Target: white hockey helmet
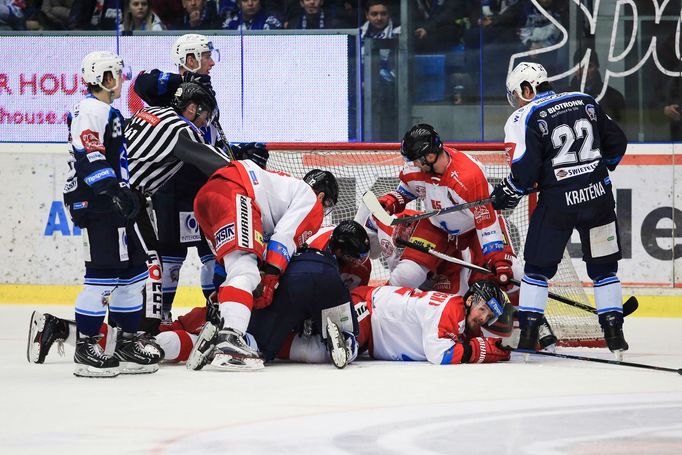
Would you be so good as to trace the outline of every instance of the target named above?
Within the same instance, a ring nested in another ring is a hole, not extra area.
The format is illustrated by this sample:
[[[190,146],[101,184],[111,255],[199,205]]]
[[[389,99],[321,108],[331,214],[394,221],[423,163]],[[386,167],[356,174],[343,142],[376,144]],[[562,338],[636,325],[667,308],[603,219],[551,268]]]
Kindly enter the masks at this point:
[[[115,89],[109,89],[103,86],[105,72],[111,72],[116,83],[116,87],[121,84],[121,79],[126,80],[130,80],[132,75],[130,68],[125,66],[122,58],[113,52],[105,51],[96,51],[88,54],[83,58],[81,66],[81,75],[84,81],[90,85],[97,85],[108,91],[112,91]]]
[[[200,68],[190,68],[186,66],[186,58],[188,54],[192,54],[199,63],[201,60],[201,54],[205,52],[211,52],[212,59],[216,62],[220,62],[220,53],[218,49],[214,48],[212,43],[206,36],[198,34],[186,34],[179,37],[175,42],[171,51],[171,59],[176,65],[181,66],[187,70],[194,72]]]
[[[518,107],[513,94],[516,91],[518,97],[527,102],[531,101],[537,93],[536,87],[547,80],[547,72],[541,64],[529,62],[520,62],[508,75],[506,81],[507,99],[512,107]],[[533,92],[533,96],[529,99],[523,98],[522,82],[527,82],[530,86]]]

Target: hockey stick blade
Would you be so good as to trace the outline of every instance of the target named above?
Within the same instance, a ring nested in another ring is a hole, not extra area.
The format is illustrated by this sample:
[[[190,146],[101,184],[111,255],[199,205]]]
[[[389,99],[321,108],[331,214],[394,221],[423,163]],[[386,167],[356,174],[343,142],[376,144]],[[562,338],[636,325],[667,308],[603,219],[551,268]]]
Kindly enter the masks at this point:
[[[674,372],[682,376],[682,368],[678,369],[672,368],[662,367],[651,365],[616,360],[604,359],[574,355],[548,352],[544,351],[540,351],[536,352],[530,352],[530,354],[575,360],[616,365],[661,371]],[[512,351],[528,354],[528,351],[515,349]]]
[[[385,225],[389,226],[393,225],[396,218],[395,216],[391,215],[382,207],[375,194],[371,191],[368,191],[363,194],[362,198],[363,202],[368,209],[377,220],[381,223]]]
[[[397,245],[408,247],[434,256],[445,261],[463,266],[477,272],[493,275],[495,274],[486,268],[475,265],[462,260],[437,251],[420,244],[397,238],[396,241]],[[593,307],[573,300],[552,292],[548,293],[549,298],[597,315],[597,310]],[[631,296],[623,305],[623,317],[627,316],[633,313],[638,307],[638,302],[635,296]],[[510,279],[510,283],[520,287],[521,283],[518,280]]]

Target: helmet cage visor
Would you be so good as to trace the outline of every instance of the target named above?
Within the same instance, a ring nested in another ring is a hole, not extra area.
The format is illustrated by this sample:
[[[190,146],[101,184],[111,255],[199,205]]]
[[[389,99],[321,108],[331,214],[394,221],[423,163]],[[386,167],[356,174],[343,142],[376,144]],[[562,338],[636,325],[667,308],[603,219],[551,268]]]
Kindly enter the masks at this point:
[[[476,306],[483,305],[490,310],[492,314],[488,321],[483,325],[489,325],[495,323],[500,316],[502,315],[504,307],[504,302],[499,302],[495,297],[491,297],[487,302],[481,295],[477,293],[472,293],[473,300],[471,306],[473,308]]]

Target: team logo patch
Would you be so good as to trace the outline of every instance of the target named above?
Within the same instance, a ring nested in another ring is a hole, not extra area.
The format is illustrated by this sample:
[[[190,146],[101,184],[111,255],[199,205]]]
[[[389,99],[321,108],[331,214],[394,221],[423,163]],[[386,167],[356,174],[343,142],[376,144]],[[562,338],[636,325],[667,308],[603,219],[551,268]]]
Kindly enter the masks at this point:
[[[420,185],[416,187],[417,194],[420,199],[424,199],[426,196],[426,190],[425,186],[422,186]]]
[[[104,152],[105,148],[100,140],[99,133],[91,130],[84,130],[80,135],[80,139],[87,153],[95,151]]]
[[[592,121],[596,122],[597,118],[595,105],[589,104],[585,106],[585,111],[588,116]]]
[[[235,240],[235,226],[234,222],[224,226],[217,230],[214,235],[215,243],[215,249],[218,250],[224,245],[229,242]]]
[[[540,112],[539,115],[541,118],[545,118],[547,116],[547,112],[543,110],[543,111]]]
[[[385,239],[381,239],[380,242],[380,247],[383,255],[387,257],[391,257],[394,253],[395,252],[395,248],[394,246],[389,240]]]
[[[77,187],[77,180],[75,179],[71,180],[68,180],[65,185],[63,192],[66,193],[74,191]]]
[[[306,242],[313,234],[313,232],[309,230],[305,231],[304,231],[299,238],[298,245],[300,245]]]
[[[490,212],[487,207],[483,206],[478,206],[473,208],[475,222],[477,223],[481,223],[483,222],[491,219],[491,215]]]
[[[253,229],[252,220],[252,211],[251,198],[244,195],[238,194],[236,197],[236,205],[238,225],[238,233],[237,242],[240,247],[246,249],[253,249],[253,238],[252,233]]]
[[[542,136],[544,136],[548,135],[549,131],[548,125],[546,121],[542,120],[539,120],[538,122],[538,126],[542,134]]]
[[[179,212],[179,227],[180,243],[188,243],[201,240],[199,225],[195,217],[194,212]]]

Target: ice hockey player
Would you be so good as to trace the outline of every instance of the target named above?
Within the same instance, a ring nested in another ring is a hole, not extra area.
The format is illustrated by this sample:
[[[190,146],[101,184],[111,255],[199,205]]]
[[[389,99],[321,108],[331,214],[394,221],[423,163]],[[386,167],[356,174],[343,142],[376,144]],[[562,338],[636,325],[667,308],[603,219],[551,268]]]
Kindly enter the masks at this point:
[[[350,301],[350,294],[339,272],[342,265],[354,261],[361,262],[369,250],[369,240],[363,228],[353,221],[343,221],[326,235],[319,236],[310,242],[320,248],[304,245],[299,253],[295,254],[282,277],[271,306],[253,312],[246,337],[250,346],[261,348],[266,362],[277,357],[297,361],[309,361],[313,359],[321,363],[332,359],[338,367],[343,367],[357,356],[357,323]],[[186,361],[199,333],[208,319],[217,327],[220,319],[219,311],[212,301],[208,306],[197,307],[169,324],[162,325],[156,339],[165,352],[165,359],[171,361]],[[57,342],[60,353],[63,353],[63,343],[73,344],[74,323],[48,314],[42,315],[36,312],[36,318],[44,318],[43,329],[30,337],[27,351],[29,362],[43,363],[53,343]],[[113,330],[104,323],[100,331],[104,338],[100,343],[106,349]],[[323,326],[327,334],[326,341],[322,339]],[[306,332],[306,336],[296,336],[300,332]],[[322,294],[329,298],[319,298]]]
[[[263,368],[263,358],[245,343],[243,336],[249,324],[252,308],[264,308],[270,305],[281,275],[286,269],[291,257],[304,242],[320,228],[325,212],[332,209],[338,200],[338,184],[332,172],[316,169],[307,173],[303,180],[262,169],[249,160],[236,161],[214,173],[195,198],[194,211],[200,226],[216,252],[216,260],[221,262],[227,272],[227,277],[218,292],[221,317],[224,323],[219,332],[214,353],[212,347],[216,338],[207,323],[187,363],[189,369],[199,369],[206,363],[208,354],[214,356],[211,365],[218,368],[243,370]],[[254,299],[253,291],[259,286],[259,296]]]
[[[81,228],[85,249],[85,285],[76,300],[75,309],[77,336],[74,375],[85,377],[114,377],[121,373],[151,373],[158,370],[158,363],[163,354],[158,345],[136,333],[142,316],[142,290],[148,275],[144,251],[135,239],[131,221],[137,217],[140,207],[139,197],[128,187],[128,160],[121,113],[110,104],[120,96],[125,74],[123,60],[113,52],[100,51],[87,54],[82,62],[81,75],[88,88],[88,95],[74,108],[69,117],[69,140],[71,148],[70,170],[64,190],[64,199],[74,223]],[[98,332],[109,307],[109,318],[122,330],[112,357],[105,355],[97,343]],[[31,322],[31,338],[44,329],[45,317],[34,317]]]
[[[487,180],[482,164],[467,154],[452,148],[444,147],[438,134],[429,124],[417,124],[406,133],[402,141],[400,151],[406,163],[400,174],[400,183],[397,190],[381,196],[378,200],[390,214],[403,212],[407,203],[418,198],[423,202],[425,211],[444,209],[455,205],[487,198],[492,189]],[[480,262],[495,273],[495,278],[499,284],[506,287],[513,275],[512,264],[514,252],[507,239],[503,218],[489,204],[470,209],[431,217],[418,221],[411,236],[410,240],[452,256],[468,248],[473,256],[481,256]],[[429,272],[434,273],[441,261],[433,255],[406,248],[390,277],[391,285],[417,288],[426,280]]]
[[[427,361],[436,364],[487,363],[510,360],[510,352],[502,338],[483,336],[483,329],[492,329],[504,336],[511,334],[512,306],[505,294],[493,280],[483,280],[474,283],[464,296],[393,286],[359,286],[352,291],[352,301],[360,328],[360,334],[357,339],[359,352],[369,351],[370,357],[380,360],[415,361]],[[283,357],[289,355],[292,360],[316,363],[324,362],[324,348],[316,337],[298,340],[298,349],[287,354],[286,347],[279,354]]]
[[[548,280],[554,276],[574,228],[579,232],[588,275],[593,281],[597,310],[607,345],[619,358],[628,347],[622,331],[623,322],[621,285],[616,275],[621,249],[611,182],[608,171],[614,171],[626,150],[627,140],[621,128],[603,112],[599,105],[591,96],[577,92],[556,94],[547,79],[547,73],[541,64],[522,62],[507,76],[506,87],[510,104],[518,109],[509,117],[505,126],[505,142],[512,147],[511,173],[495,189],[493,206],[497,209],[513,209],[534,187],[540,191],[538,205],[531,217],[524,252],[525,266],[520,295],[519,320],[522,331],[518,349],[535,350],[538,334],[538,327],[544,313],[548,296]]]

